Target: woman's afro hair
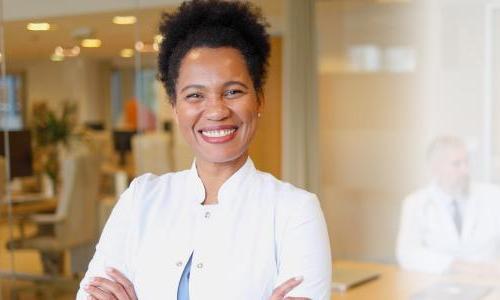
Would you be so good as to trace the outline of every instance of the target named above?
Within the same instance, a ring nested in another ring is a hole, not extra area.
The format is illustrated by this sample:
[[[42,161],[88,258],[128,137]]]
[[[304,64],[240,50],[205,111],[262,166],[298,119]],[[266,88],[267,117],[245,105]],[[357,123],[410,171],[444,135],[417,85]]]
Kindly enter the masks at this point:
[[[158,79],[162,82],[168,93],[171,104],[175,106],[176,96],[175,85],[179,74],[179,70],[182,59],[192,48],[207,47],[213,48],[224,47],[231,47],[240,51],[245,60],[256,91],[261,94],[265,82],[270,50],[269,36],[265,29],[269,26],[264,19],[260,10],[249,2],[213,0],[190,0],[182,3],[180,7],[173,13],[163,13],[159,29],[163,39],[160,45],[158,62],[159,66]]]

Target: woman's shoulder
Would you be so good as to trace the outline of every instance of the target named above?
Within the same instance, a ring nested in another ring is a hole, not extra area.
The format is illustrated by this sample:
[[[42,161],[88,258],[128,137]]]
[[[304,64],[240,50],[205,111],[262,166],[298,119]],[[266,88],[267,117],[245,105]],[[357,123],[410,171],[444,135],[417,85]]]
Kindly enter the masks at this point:
[[[294,225],[303,224],[310,222],[315,222],[323,220],[323,214],[320,203],[317,196],[313,193],[287,182],[280,180],[268,173],[257,171],[256,177],[257,177],[258,190],[260,203],[265,203],[272,206],[273,216],[277,225],[277,231],[278,235],[283,234],[290,228],[299,228]]]
[[[148,207],[159,201],[165,201],[171,198],[169,195],[178,190],[179,187],[183,186],[186,177],[188,173],[188,169],[183,171],[166,173],[161,175],[157,175],[150,173],[143,174],[133,179],[127,191],[131,197],[137,208],[142,207]]]
[[[152,188],[161,187],[174,183],[183,179],[188,174],[189,170],[181,170],[183,171],[171,172],[160,175],[150,173],[146,173],[134,178],[131,184],[135,189],[140,188],[148,190]]]
[[[299,206],[316,203],[318,200],[315,194],[294,185],[288,182],[280,180],[273,175],[269,173],[257,170],[256,175],[257,181],[261,191],[265,194],[266,198],[276,202],[276,205]]]

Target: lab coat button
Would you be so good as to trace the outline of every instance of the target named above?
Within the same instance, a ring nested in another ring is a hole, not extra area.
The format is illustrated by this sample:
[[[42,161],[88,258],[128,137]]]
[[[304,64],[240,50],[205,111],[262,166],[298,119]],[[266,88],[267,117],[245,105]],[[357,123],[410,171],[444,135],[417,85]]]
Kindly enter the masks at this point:
[[[199,269],[203,268],[203,263],[198,263],[197,266],[198,270]]]
[[[183,262],[182,261],[178,261],[176,264],[177,267],[181,267],[183,264]]]

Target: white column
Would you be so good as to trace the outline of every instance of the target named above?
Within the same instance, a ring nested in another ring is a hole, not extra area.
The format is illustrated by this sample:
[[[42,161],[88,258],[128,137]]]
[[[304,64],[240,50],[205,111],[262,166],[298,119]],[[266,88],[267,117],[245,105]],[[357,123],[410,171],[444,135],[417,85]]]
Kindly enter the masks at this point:
[[[318,115],[316,53],[315,24],[315,1],[309,0],[285,0],[284,63],[283,85],[284,89],[283,114],[283,155],[282,172],[284,180],[318,194],[319,188]]]

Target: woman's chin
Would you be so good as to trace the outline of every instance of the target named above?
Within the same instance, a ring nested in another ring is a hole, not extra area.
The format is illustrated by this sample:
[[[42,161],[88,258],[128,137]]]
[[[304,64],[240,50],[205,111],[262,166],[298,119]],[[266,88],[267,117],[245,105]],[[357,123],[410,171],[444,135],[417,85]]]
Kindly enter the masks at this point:
[[[213,152],[205,152],[202,154],[197,155],[197,159],[200,160],[211,163],[224,164],[235,162],[235,163],[241,160],[242,159],[246,159],[247,153],[246,151],[242,152],[227,152],[215,151]]]

